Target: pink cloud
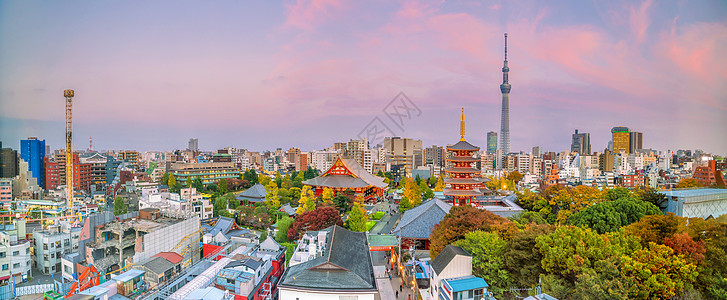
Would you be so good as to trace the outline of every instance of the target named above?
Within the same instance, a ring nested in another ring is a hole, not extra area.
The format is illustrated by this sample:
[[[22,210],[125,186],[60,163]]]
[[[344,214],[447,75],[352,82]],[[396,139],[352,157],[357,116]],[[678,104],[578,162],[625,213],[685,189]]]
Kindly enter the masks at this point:
[[[635,34],[636,40],[639,43],[643,42],[646,36],[646,31],[650,24],[649,16],[647,11],[652,4],[653,0],[647,0],[643,2],[637,7],[633,5],[630,9],[630,24],[632,32]]]
[[[329,18],[340,12],[343,7],[342,3],[338,0],[297,0],[294,4],[286,5],[287,11],[287,17],[283,27],[291,27],[311,31],[323,22],[324,22],[326,18]]]

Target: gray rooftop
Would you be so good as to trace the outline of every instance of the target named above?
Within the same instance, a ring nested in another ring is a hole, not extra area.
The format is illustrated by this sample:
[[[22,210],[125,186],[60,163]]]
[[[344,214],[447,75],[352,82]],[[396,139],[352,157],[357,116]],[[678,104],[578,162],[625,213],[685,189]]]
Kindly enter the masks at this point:
[[[157,274],[162,274],[168,270],[174,268],[174,264],[162,257],[153,257],[151,260],[144,264],[142,265],[147,268],[151,271]]]
[[[450,210],[453,206],[437,198],[433,198],[424,202],[420,205],[404,212],[402,218],[392,232],[392,234],[407,238],[428,239],[434,226],[439,223]]]
[[[264,201],[267,194],[265,187],[261,184],[257,183],[248,189],[236,195],[236,199],[241,201],[243,200],[247,200],[251,202],[260,202]]]
[[[361,232],[354,232],[335,225],[331,227],[331,230],[324,254],[317,258],[289,267],[280,283],[281,287],[323,290],[346,290],[373,291],[377,290],[366,234]]]

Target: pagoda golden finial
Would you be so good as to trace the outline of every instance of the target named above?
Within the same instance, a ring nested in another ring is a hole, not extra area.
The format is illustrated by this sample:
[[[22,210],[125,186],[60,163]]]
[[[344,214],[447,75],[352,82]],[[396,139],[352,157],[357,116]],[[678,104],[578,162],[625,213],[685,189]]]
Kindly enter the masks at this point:
[[[462,108],[461,119],[460,117],[461,122],[460,131],[461,137],[460,141],[465,141],[464,134],[465,136],[465,119],[464,108]]]

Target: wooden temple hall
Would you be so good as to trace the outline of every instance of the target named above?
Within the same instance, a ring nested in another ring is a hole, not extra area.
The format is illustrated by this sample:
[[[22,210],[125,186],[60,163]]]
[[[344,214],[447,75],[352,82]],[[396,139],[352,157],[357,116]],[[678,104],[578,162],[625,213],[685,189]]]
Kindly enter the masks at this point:
[[[447,146],[447,150],[448,154],[446,160],[448,166],[445,170],[446,176],[444,180],[446,186],[443,190],[443,194],[451,198],[451,204],[455,206],[466,205],[479,205],[478,197],[482,198],[486,189],[485,182],[489,180],[481,178],[479,170],[475,167],[478,159],[473,156],[481,149],[471,144],[465,140],[465,121],[464,108],[462,108],[462,112],[460,120],[460,132],[461,138],[456,144]]]
[[[337,194],[345,191],[349,189],[354,191],[355,196],[363,196],[364,200],[373,200],[383,195],[383,190],[387,185],[383,180],[383,178],[373,175],[368,172],[354,159],[338,157],[332,167],[320,176],[305,181],[302,183],[312,187],[316,196],[319,196],[325,188],[330,188]]]

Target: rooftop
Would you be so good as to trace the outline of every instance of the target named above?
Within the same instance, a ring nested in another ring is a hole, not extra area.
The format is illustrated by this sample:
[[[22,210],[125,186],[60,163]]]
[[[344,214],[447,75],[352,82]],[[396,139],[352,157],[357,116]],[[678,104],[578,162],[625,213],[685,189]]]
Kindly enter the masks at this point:
[[[687,189],[666,191],[662,192],[668,197],[692,197],[714,195],[723,195],[727,196],[727,189],[700,188],[695,189]]]
[[[368,244],[365,233],[351,231],[335,225],[331,227],[331,236],[328,240],[326,249],[323,255],[314,259],[289,267],[280,283],[280,287],[326,290],[350,290],[377,291]]]
[[[428,239],[431,233],[432,228],[442,220],[452,207],[453,206],[439,199],[435,198],[426,201],[416,207],[409,210],[405,211],[399,222],[392,232],[395,235],[399,235],[403,237],[412,238]]]
[[[441,274],[441,273],[457,255],[468,256],[472,257],[467,251],[462,248],[457,246],[447,245],[436,257],[431,264],[432,268],[437,274]]]
[[[471,276],[460,277],[458,278],[444,279],[445,283],[451,287],[453,292],[458,292],[476,289],[485,288],[489,286],[484,279],[470,275]]]

